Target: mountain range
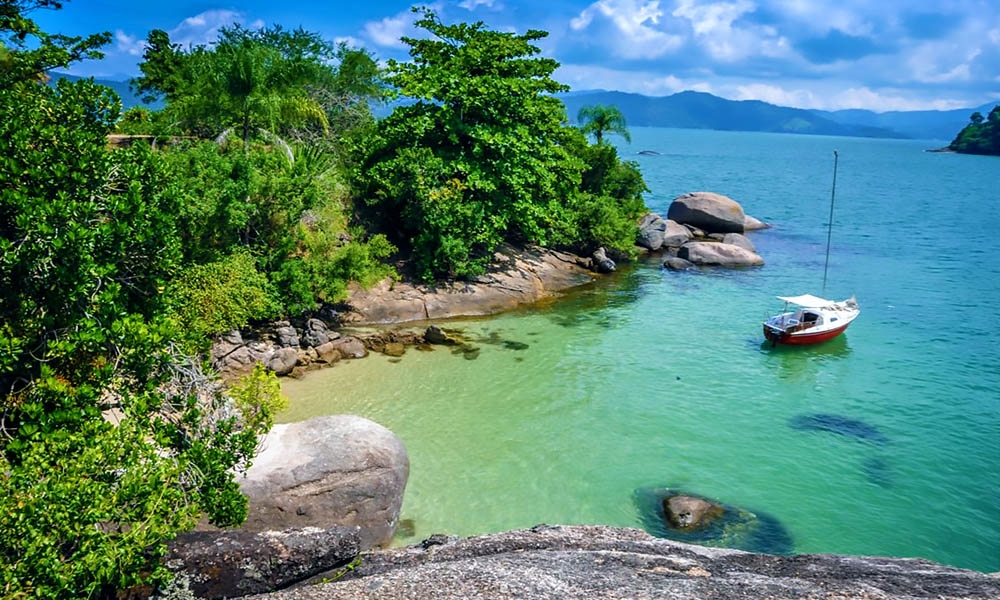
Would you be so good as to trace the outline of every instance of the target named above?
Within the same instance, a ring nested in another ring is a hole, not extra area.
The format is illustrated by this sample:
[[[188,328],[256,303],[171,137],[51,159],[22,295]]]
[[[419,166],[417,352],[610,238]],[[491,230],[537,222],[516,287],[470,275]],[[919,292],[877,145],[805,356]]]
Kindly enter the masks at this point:
[[[687,91],[664,97],[651,97],[638,94],[599,90],[567,93],[561,96],[570,119],[574,120],[581,107],[599,104],[617,106],[630,126],[646,126],[831,135],[845,136],[950,140],[968,123],[972,112],[977,111],[986,116],[994,104],[986,104],[978,107],[945,111],[896,111],[881,113],[860,109],[827,111],[783,107],[756,100],[733,101],[702,92]]]
[[[569,92],[559,96],[566,106],[568,118],[574,121],[580,107],[599,104],[616,106],[623,114],[628,125],[666,127],[870,137],[930,139],[950,141],[969,121],[970,116],[975,110],[986,116],[996,103],[991,103],[972,108],[943,111],[893,111],[880,113],[859,109],[828,111],[784,107],[756,100],[733,101],[702,92],[686,91],[663,97],[651,97],[633,93],[599,90]],[[141,99],[130,90],[128,82],[97,79],[97,83],[111,87],[122,99],[123,108],[142,105]],[[56,73],[49,84],[53,84],[58,78],[81,79],[71,75]],[[377,115],[386,114],[391,107],[375,109]],[[151,108],[160,108],[162,104],[154,103]]]

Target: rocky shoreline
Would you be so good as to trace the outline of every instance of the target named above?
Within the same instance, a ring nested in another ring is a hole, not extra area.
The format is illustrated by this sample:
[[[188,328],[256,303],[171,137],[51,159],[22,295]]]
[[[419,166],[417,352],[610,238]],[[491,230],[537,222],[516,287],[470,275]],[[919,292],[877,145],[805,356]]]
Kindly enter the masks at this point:
[[[822,555],[782,556],[696,546],[652,536],[639,530],[604,527],[547,527],[463,539],[436,535],[413,547],[386,550],[398,524],[409,464],[404,445],[387,429],[360,417],[341,415],[275,426],[241,486],[250,499],[250,517],[240,530],[219,532],[208,528],[180,536],[172,545],[169,566],[196,597],[219,598],[273,592],[256,598],[287,600],[358,598],[505,598],[535,597],[766,598],[1000,598],[1000,578],[919,560]],[[591,259],[535,247],[520,249],[504,246],[495,255],[489,273],[473,281],[441,283],[433,286],[386,281],[370,290],[353,289],[348,303],[298,322],[278,321],[246,332],[232,331],[214,341],[210,360],[225,378],[237,378],[260,362],[278,375],[300,377],[310,371],[377,352],[400,357],[411,345],[444,344],[462,347],[464,342],[429,322],[457,317],[489,315],[556,296],[591,282],[616,266],[601,249]],[[768,227],[726,196],[699,191],[676,198],[665,217],[650,213],[640,221],[636,245],[671,269],[756,267],[765,264],[744,232]],[[745,525],[753,513],[655,489],[650,495],[658,504],[655,533],[663,526],[696,530],[702,516]]]

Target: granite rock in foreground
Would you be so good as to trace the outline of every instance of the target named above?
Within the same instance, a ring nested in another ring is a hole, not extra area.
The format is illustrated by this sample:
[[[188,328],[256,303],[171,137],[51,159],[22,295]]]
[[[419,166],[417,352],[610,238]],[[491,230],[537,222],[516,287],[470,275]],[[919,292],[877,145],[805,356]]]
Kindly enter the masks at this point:
[[[567,598],[758,599],[923,599],[1000,599],[1000,577],[944,566],[924,560],[826,555],[775,556],[696,546],[655,538],[639,530],[596,526],[540,527],[461,540],[437,535],[417,546],[365,554],[359,567],[335,581],[255,597],[274,600],[403,599],[428,598],[445,599]]]

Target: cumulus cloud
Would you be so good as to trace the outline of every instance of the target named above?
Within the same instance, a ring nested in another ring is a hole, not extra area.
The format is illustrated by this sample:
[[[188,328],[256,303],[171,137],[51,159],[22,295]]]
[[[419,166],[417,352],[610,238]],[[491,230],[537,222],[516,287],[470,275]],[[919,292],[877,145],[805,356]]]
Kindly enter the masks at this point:
[[[458,4],[459,6],[468,10],[473,11],[480,7],[484,7],[490,9],[494,8],[495,0],[464,0]]]
[[[145,42],[134,35],[128,35],[121,29],[115,31],[116,50],[121,53],[137,57],[142,55],[146,46]]]
[[[245,17],[243,13],[232,10],[209,10],[185,19],[176,27],[168,32],[172,42],[177,43],[184,47],[210,44],[218,39],[220,28],[245,23]]]
[[[752,56],[779,57],[790,54],[790,47],[787,39],[780,35],[775,27],[766,25],[733,25],[743,16],[755,11],[756,5],[749,0],[741,0],[718,2],[700,2],[696,0],[679,0],[672,16],[687,21],[699,45],[714,59],[726,62],[735,62]]]
[[[683,44],[683,38],[666,32],[657,27],[663,14],[658,0],[600,0],[588,6],[576,17],[570,21],[570,28],[575,31],[584,31],[599,23],[601,31],[591,32],[598,40],[607,41],[616,56],[628,59],[653,59],[676,50]]]
[[[598,89],[613,90],[652,96],[664,96],[686,90],[702,91],[712,93],[712,87],[707,82],[694,79],[682,79],[673,75],[648,71],[630,71],[576,64],[563,64],[554,74],[555,79],[569,85],[575,90]]]
[[[386,48],[403,49],[407,45],[400,40],[405,36],[412,37],[415,31],[414,24],[418,16],[408,10],[377,21],[370,21],[363,26],[366,37],[372,41],[375,45]]]

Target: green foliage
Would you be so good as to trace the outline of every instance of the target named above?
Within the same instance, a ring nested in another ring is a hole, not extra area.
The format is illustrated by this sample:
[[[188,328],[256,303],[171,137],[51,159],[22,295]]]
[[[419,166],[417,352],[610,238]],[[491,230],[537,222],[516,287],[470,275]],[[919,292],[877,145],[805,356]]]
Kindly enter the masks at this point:
[[[279,308],[274,291],[266,276],[258,271],[253,257],[241,250],[219,261],[190,267],[170,283],[168,291],[169,313],[178,325],[198,339],[205,340],[214,334],[246,326],[251,321],[278,316]]]
[[[267,370],[262,364],[257,363],[252,372],[230,386],[228,393],[237,409],[241,412],[244,423],[255,429],[269,430],[273,424],[274,415],[288,407],[288,400],[281,392],[281,385],[275,374]]]
[[[179,197],[164,192],[167,175],[158,154],[143,146],[108,152],[105,138],[118,118],[118,101],[109,90],[87,81],[59,82],[55,88],[31,84],[0,88],[0,306],[0,589],[5,597],[86,598],[113,596],[115,591],[161,575],[162,543],[193,524],[202,512],[219,525],[234,525],[246,516],[246,504],[234,476],[247,467],[268,420],[233,408],[232,400],[170,341],[177,336],[164,315],[161,290],[180,268],[182,256],[178,229]]]
[[[598,145],[602,144],[604,133],[615,133],[621,135],[626,141],[631,142],[631,138],[627,128],[625,118],[617,107],[605,105],[583,106],[578,112],[577,121],[580,125],[581,130],[586,134],[593,134]]]
[[[550,77],[559,64],[541,56],[534,43],[548,34],[533,30],[522,35],[488,30],[483,23],[445,25],[428,9],[414,9],[422,15],[416,24],[432,35],[424,39],[404,38],[413,60],[404,64],[389,60],[388,82],[417,103],[398,108],[357,145],[352,177],[367,206],[366,217],[409,251],[419,277],[470,277],[482,272],[496,247],[503,241],[584,248],[599,241],[590,234],[598,232],[624,252],[633,248],[634,236],[626,241],[619,230],[633,212],[616,198],[600,211],[589,210],[588,215],[607,220],[581,230],[577,210],[590,201],[583,197],[582,176],[587,169],[586,142],[578,131],[564,125],[564,108],[552,94],[567,89]],[[603,174],[589,186],[604,189]],[[598,197],[619,194],[618,190],[598,193]]]
[[[963,129],[950,144],[949,148],[959,153],[1000,155],[1000,105],[993,108],[986,119],[978,112],[974,112],[970,118],[970,124]]]
[[[43,81],[46,73],[55,68],[66,67],[72,63],[85,58],[97,59],[104,55],[97,49],[111,41],[111,34],[107,32],[80,37],[51,34],[41,31],[35,22],[27,17],[28,13],[38,9],[59,9],[63,3],[58,0],[1,0],[0,5],[0,89],[7,89],[19,83]]]
[[[197,46],[185,51],[170,41],[168,34],[161,30],[150,31],[144,61],[139,66],[144,75],[133,80],[132,85],[148,99],[165,98],[167,102],[165,112],[182,125],[181,132],[214,137],[233,128],[246,143],[262,130],[281,136],[295,128],[327,131],[331,122],[330,107],[321,101],[315,90],[350,89],[355,96],[368,95],[377,90],[377,66],[367,53],[349,51],[302,29],[287,31],[278,26],[256,30],[236,25],[221,29],[218,42],[211,46]],[[344,68],[337,70],[332,65],[338,61]]]

